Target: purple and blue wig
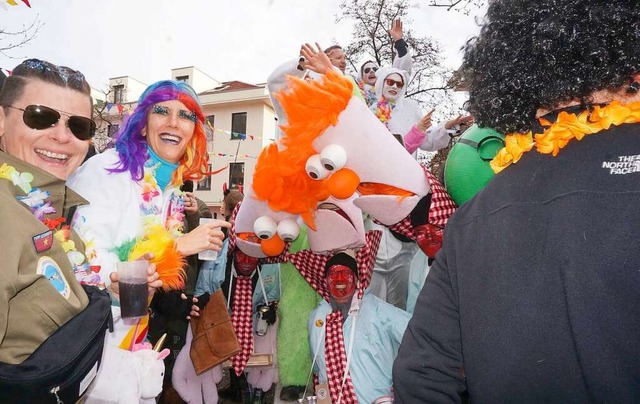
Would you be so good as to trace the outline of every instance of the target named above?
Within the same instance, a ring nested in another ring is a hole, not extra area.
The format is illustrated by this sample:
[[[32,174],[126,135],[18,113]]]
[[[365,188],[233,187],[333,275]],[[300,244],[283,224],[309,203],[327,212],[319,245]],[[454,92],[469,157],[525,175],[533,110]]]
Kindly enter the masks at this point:
[[[144,165],[149,157],[146,138],[141,134],[147,123],[148,115],[154,105],[164,101],[177,100],[183,103],[187,108],[195,113],[198,119],[195,126],[194,133],[184,154],[181,158],[171,180],[171,185],[180,185],[185,180],[200,181],[208,170],[208,158],[205,129],[204,128],[204,117],[197,94],[187,83],[170,80],[163,80],[155,83],[148,87],[140,97],[136,108],[125,122],[123,127],[118,134],[115,146],[120,161],[117,167],[108,171],[116,173],[128,171],[134,181],[140,181],[144,175]]]

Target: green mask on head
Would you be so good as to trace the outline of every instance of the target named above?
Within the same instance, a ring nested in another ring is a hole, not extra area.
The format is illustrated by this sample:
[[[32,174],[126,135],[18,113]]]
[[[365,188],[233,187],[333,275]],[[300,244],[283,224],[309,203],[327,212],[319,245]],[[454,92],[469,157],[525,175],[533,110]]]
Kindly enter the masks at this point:
[[[493,178],[494,174],[489,163],[504,146],[504,136],[489,128],[483,128],[473,125],[463,134],[457,144],[451,149],[445,165],[445,183],[447,191],[455,202],[460,206],[478,193]]]

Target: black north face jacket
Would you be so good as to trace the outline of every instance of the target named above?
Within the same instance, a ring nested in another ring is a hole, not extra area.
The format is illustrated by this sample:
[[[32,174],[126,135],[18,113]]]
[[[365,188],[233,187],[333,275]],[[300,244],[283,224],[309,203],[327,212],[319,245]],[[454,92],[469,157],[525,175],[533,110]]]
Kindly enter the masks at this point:
[[[527,403],[640,402],[640,124],[628,124],[587,136],[581,141],[573,140],[555,157],[530,151],[516,164],[505,169],[480,193],[456,212],[447,226],[443,249],[438,255],[418,300],[394,365],[394,383],[397,403],[454,402],[460,401],[459,394],[467,388],[472,403],[518,402]]]

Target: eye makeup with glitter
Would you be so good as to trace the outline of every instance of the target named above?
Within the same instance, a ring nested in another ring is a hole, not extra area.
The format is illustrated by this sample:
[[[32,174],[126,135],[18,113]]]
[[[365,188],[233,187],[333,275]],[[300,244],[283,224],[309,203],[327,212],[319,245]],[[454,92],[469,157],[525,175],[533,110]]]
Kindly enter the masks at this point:
[[[193,112],[184,110],[180,110],[179,113],[179,117],[183,119],[189,120],[196,124],[197,121],[197,115]]]
[[[153,114],[157,114],[161,115],[166,116],[169,114],[169,110],[168,107],[163,106],[159,105],[154,105],[152,111]]]
[[[180,109],[178,112],[178,118],[190,121],[197,124],[197,117],[196,113],[188,110]],[[151,113],[156,114],[164,116],[168,116],[170,113],[170,108],[165,106],[159,105],[154,105]]]

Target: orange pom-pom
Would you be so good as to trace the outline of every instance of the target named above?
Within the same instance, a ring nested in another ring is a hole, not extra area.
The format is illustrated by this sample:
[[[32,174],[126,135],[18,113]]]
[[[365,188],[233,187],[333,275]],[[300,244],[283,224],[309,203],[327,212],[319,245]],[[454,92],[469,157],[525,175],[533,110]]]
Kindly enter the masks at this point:
[[[163,283],[162,289],[166,291],[173,290],[180,290],[184,289],[186,274],[183,268],[185,264],[185,258],[175,249],[175,241],[169,231],[161,225],[157,224],[145,228],[145,235],[138,240],[129,253],[128,260],[132,261],[142,257],[145,253],[149,252],[153,253],[153,259],[149,261],[156,265],[156,270]]]
[[[327,181],[327,187],[333,196],[338,199],[346,199],[352,196],[355,192],[360,182],[359,176],[351,169],[344,168],[332,174]]]
[[[284,241],[276,234],[269,239],[261,241],[261,249],[266,255],[270,257],[277,256],[283,252],[285,245]]]

